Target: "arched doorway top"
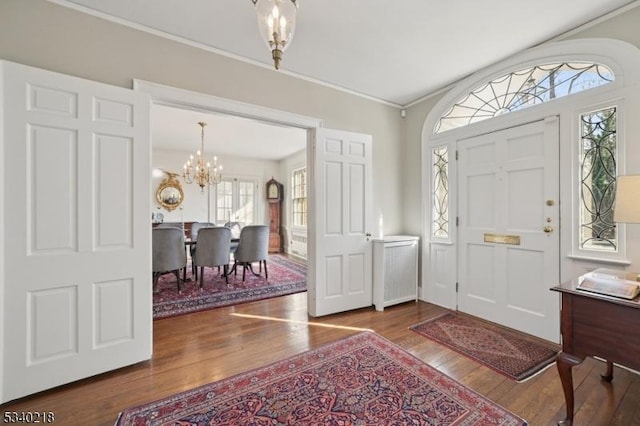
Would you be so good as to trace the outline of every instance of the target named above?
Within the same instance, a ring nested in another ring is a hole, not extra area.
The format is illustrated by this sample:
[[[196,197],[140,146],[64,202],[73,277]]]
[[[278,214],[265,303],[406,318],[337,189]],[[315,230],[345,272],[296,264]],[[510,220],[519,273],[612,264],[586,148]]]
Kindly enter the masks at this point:
[[[423,136],[427,138],[477,122],[587,90],[595,89],[601,86],[616,88],[637,84],[639,80],[640,70],[640,50],[631,44],[619,40],[609,39],[579,39],[552,43],[525,51],[521,54],[474,74],[461,82],[435,105],[424,124]]]

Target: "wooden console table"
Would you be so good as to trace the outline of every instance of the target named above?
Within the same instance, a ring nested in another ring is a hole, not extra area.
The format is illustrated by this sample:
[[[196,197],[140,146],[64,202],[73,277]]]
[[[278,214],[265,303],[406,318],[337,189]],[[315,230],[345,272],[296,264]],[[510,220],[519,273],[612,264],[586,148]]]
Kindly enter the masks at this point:
[[[640,297],[630,300],[596,294],[576,289],[583,276],[561,284],[551,289],[560,292],[562,297],[561,326],[562,340],[562,350],[557,359],[557,368],[562,384],[566,405],[566,419],[558,423],[564,425],[572,425],[574,411],[574,393],[572,375],[572,368],[581,363],[587,356],[595,356],[605,359],[607,363],[606,371],[602,376],[603,380],[610,382],[613,378],[613,362],[640,371]]]

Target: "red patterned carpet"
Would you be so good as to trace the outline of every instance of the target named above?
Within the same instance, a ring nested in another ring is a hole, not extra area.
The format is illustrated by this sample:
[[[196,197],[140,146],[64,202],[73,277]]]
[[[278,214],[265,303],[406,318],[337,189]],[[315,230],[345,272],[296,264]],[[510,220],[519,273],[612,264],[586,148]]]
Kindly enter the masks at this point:
[[[448,313],[434,319],[412,326],[412,330],[475,360],[500,373],[516,381],[524,381],[555,361],[559,347],[551,344],[544,344],[537,340],[528,338],[507,328],[465,316]]]
[[[334,425],[494,425],[526,425],[525,421],[433,368],[387,340],[370,332],[364,332],[261,368],[144,405],[128,409],[120,413],[116,425]]]
[[[204,286],[201,291],[199,283],[192,280],[184,283],[183,290],[179,293],[174,274],[168,274],[161,276],[158,282],[156,290],[153,295],[153,318],[158,319],[176,316],[219,307],[232,305],[289,294],[306,291],[307,287],[306,282],[307,269],[305,264],[280,255],[270,255],[267,264],[269,279],[265,280],[264,273],[259,277],[253,275],[247,270],[245,282],[242,281],[242,268],[240,267],[236,276],[230,275],[228,285],[223,278],[214,268],[205,268]],[[187,280],[191,279],[191,271],[188,267]]]

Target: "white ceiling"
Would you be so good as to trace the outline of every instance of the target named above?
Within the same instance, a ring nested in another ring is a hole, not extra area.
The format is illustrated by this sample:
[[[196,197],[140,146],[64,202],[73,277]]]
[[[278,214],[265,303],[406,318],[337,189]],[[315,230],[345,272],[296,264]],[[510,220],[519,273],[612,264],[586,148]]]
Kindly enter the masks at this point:
[[[195,111],[159,105],[152,105],[152,142],[154,149],[178,150],[193,152],[200,149],[201,139],[201,128],[198,122],[203,122],[207,123],[204,130],[205,153],[209,156],[214,155],[220,156],[223,162],[224,156],[231,156],[275,160],[279,160],[306,148],[306,133],[304,129],[280,126],[235,116]]]
[[[400,107],[405,106],[483,68],[523,50],[558,36],[626,5],[640,2],[636,0],[542,0],[531,1],[485,0],[428,1],[422,0],[298,0],[297,27],[290,48],[283,54],[280,72],[306,79],[361,95]],[[271,56],[258,32],[257,21],[251,0],[49,0],[56,3],[147,31],[272,69]],[[169,134],[176,140],[199,140],[199,117],[185,117],[179,128],[187,132],[179,134],[177,122],[168,128],[154,130],[154,145],[170,147]],[[214,138],[233,141],[230,146],[240,147],[245,136],[234,138],[227,132]],[[153,119],[158,124],[166,122]]]

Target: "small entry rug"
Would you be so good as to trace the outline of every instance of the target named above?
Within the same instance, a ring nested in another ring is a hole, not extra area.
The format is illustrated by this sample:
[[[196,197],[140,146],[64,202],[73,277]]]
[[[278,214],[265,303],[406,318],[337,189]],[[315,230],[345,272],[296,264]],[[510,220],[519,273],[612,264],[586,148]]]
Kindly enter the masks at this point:
[[[518,382],[528,379],[555,361],[559,347],[551,344],[545,344],[537,340],[531,339],[507,328],[462,315],[447,313],[434,319],[411,326],[412,330],[422,335],[448,347]]]
[[[334,425],[386,425],[393,424],[440,425],[526,425],[525,421],[433,368],[389,341],[371,332],[364,332],[255,370],[124,411],[119,414],[116,425]]]
[[[187,280],[184,284],[182,292],[178,291],[175,275],[171,274],[166,274],[160,277],[155,291],[153,295],[153,318],[158,319],[176,316],[204,310],[306,291],[307,287],[307,269],[305,264],[280,255],[269,255],[267,262],[269,280],[264,279],[264,270],[261,276],[255,276],[248,271],[244,283],[242,279],[242,267],[238,268],[237,275],[231,274],[227,285],[223,276],[219,274],[217,268],[205,268],[204,285],[201,291],[199,280],[195,281],[191,274],[191,269],[188,265]],[[254,270],[258,272],[256,263]]]

